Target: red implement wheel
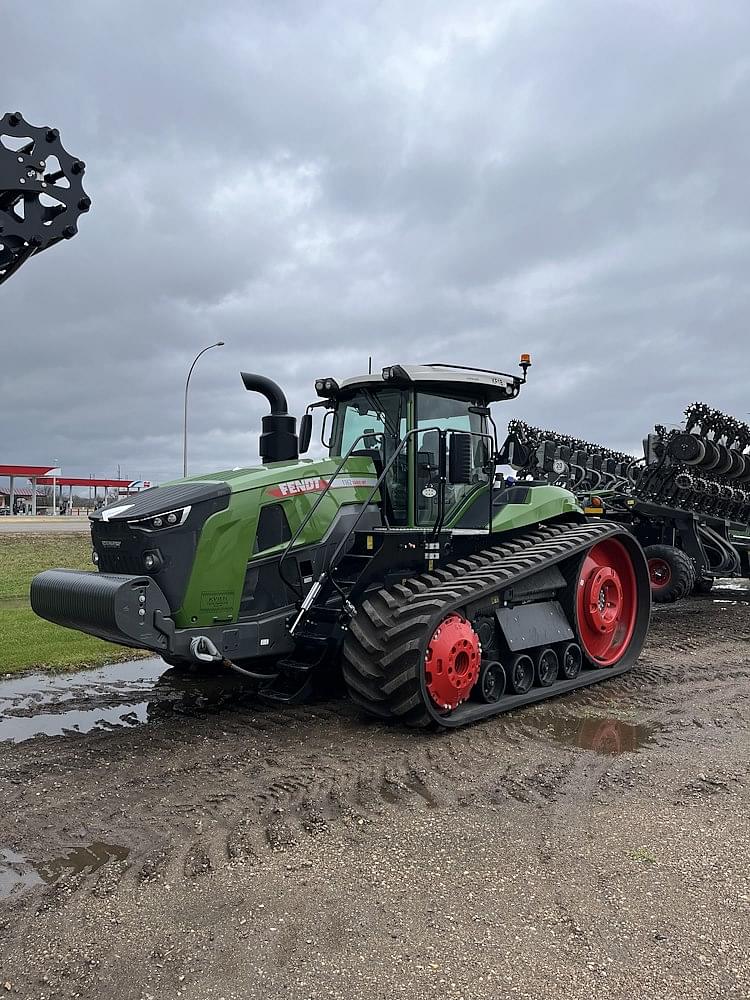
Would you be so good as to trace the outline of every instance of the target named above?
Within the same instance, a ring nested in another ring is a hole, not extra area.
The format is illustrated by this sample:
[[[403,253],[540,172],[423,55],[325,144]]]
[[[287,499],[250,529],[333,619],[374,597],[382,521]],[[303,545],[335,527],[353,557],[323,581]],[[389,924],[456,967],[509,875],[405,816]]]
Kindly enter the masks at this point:
[[[609,667],[617,663],[627,651],[635,630],[639,607],[636,577],[631,557],[623,543],[613,537],[594,544],[586,554],[581,564],[576,585],[576,616],[581,646],[587,659],[597,667]]]
[[[668,586],[672,578],[672,571],[668,562],[664,559],[656,557],[648,560],[649,577],[652,591],[658,591]]]
[[[447,711],[453,710],[467,699],[478,677],[481,659],[480,640],[467,620],[456,614],[450,614],[440,624],[431,637],[425,653],[425,681],[428,694],[438,708]]]
[[[653,600],[657,603],[671,603],[687,596],[693,588],[696,579],[694,563],[684,551],[672,545],[655,544],[645,548],[645,554],[648,564],[650,586]]]

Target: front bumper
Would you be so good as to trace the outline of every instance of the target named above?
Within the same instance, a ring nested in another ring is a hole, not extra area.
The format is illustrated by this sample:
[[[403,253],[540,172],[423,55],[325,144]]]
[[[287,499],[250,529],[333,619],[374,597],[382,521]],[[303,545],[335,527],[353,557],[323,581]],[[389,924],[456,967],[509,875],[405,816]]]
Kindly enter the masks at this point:
[[[42,572],[32,580],[30,597],[33,611],[41,617],[56,624],[81,631],[111,642],[181,659],[193,659],[189,645],[197,636],[207,636],[228,659],[250,659],[288,654],[295,647],[286,627],[287,611],[259,616],[256,620],[191,629],[176,629],[167,599],[158,584],[149,576],[53,569]]]

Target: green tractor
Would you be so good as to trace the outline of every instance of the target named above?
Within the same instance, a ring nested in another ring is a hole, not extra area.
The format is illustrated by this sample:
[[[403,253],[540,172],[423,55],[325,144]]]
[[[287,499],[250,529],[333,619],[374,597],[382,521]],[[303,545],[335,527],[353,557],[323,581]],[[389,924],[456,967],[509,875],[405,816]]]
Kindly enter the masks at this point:
[[[525,380],[530,359],[522,355],[523,376],[448,365],[395,366],[340,382],[326,377],[314,383],[319,400],[309,406],[297,430],[281,388],[263,376],[242,374],[246,389],[264,394],[271,410],[262,420],[259,467],[187,478],[130,496],[91,515],[95,573],[50,569],[33,579],[31,606],[42,617],[116,643],[153,651],[175,667],[203,666],[240,671],[265,699],[296,702],[341,679],[353,701],[371,715],[416,726],[454,727],[581,687],[626,671],[640,654],[649,623],[650,595],[647,563],[635,538],[619,524],[587,520],[571,492],[543,483],[496,480],[499,449],[490,404],[516,398]],[[322,409],[321,439],[329,457],[307,460],[315,410]]]

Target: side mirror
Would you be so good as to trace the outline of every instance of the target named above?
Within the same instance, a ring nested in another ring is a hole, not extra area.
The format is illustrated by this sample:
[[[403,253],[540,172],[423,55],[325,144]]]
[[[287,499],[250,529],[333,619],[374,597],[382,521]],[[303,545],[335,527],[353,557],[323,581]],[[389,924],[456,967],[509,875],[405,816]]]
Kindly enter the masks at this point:
[[[472,480],[473,454],[472,434],[457,432],[450,435],[448,481],[452,484],[471,484]]]
[[[307,412],[301,417],[299,429],[299,453],[303,454],[307,452],[310,445],[313,427],[313,415],[309,412]]]

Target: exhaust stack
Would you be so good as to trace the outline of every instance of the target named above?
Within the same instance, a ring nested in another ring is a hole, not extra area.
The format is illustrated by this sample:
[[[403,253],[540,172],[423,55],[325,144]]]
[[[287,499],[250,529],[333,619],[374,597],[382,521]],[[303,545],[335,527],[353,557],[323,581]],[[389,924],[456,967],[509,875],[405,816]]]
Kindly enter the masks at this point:
[[[270,413],[262,417],[262,431],[259,441],[259,452],[262,463],[297,460],[299,456],[298,437],[296,431],[296,418],[289,415],[287,401],[283,391],[273,380],[261,375],[242,372],[241,377],[246,390],[257,392],[265,397],[270,407]]]

